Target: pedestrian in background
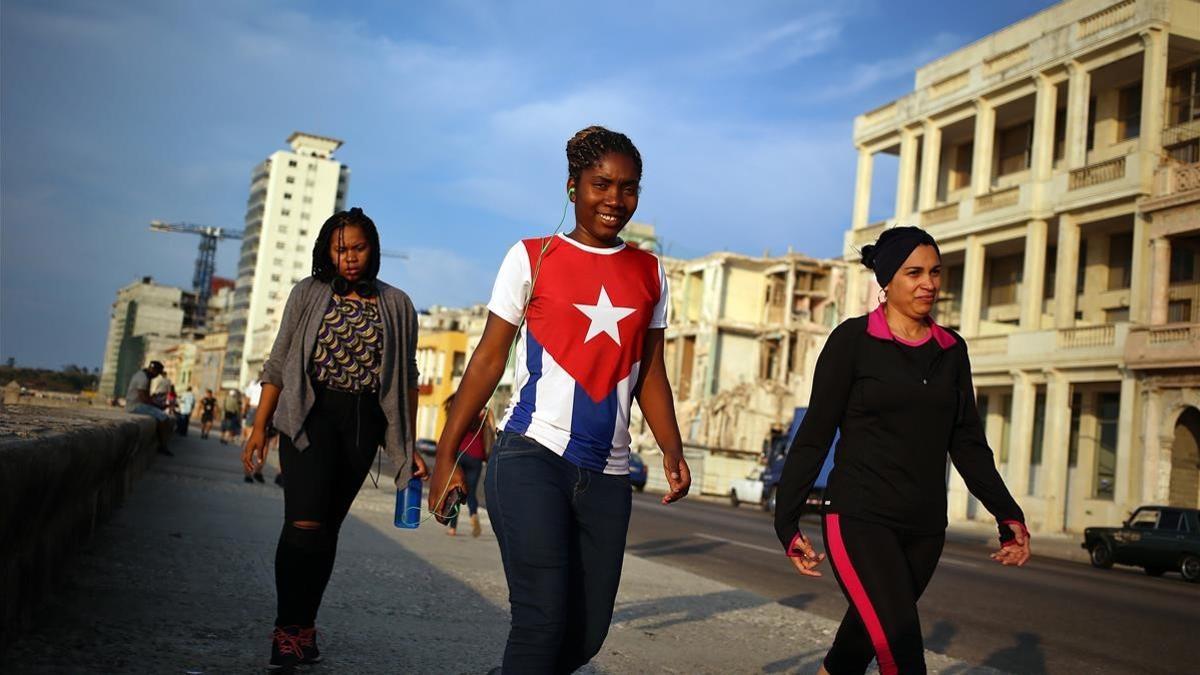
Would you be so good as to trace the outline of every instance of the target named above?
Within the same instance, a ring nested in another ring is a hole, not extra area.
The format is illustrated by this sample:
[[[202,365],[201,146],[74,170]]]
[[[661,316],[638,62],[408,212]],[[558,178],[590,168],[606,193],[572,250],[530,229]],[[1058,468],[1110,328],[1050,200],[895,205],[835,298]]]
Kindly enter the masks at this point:
[[[249,435],[254,425],[254,419],[257,411],[261,396],[261,382],[257,377],[248,383],[243,391],[243,442],[249,438]]]
[[[157,403],[151,395],[151,381],[164,374],[165,370],[161,362],[155,360],[149,362],[146,367],[136,372],[131,378],[127,388],[125,408],[127,412],[149,416],[155,419],[158,442],[157,453],[169,456],[174,456],[168,447],[173,425],[172,417],[163,410],[164,403]]]
[[[663,265],[653,254],[625,244],[618,236],[637,208],[642,170],[641,155],[627,136],[601,127],[588,127],[567,142],[567,198],[574,203],[575,226],[570,233],[520,241],[508,251],[496,279],[483,336],[462,379],[439,442],[429,497],[429,510],[440,514],[450,493],[467,494],[466,472],[454,463],[456,452],[499,382],[508,361],[510,347],[518,334],[516,392],[501,426],[484,480],[490,520],[499,544],[509,590],[511,626],[501,668],[504,673],[569,673],[586,664],[600,649],[608,632],[621,573],[632,500],[629,472],[629,410],[635,397],[663,452],[663,466],[670,488],[663,504],[683,498],[691,487],[663,358],[668,293]]]
[[[272,424],[280,431],[280,463],[284,474],[284,521],[274,562],[278,602],[269,668],[282,670],[319,661],[315,621],[334,563],[339,531],[381,445],[397,468],[396,487],[406,487],[411,476],[425,477],[425,461],[416,453],[414,432],[418,397],[416,360],[417,314],[406,293],[378,280],[380,244],[374,223],[358,207],[332,215],[322,226],[313,249],[312,276],[301,281],[291,290],[273,347],[263,369],[261,398],[251,434],[242,453],[247,473],[266,462],[268,426]],[[396,671],[410,670],[397,663]]]
[[[207,389],[205,395],[200,401],[201,413],[201,439],[208,439],[214,422],[216,411],[217,401],[211,389]]]
[[[179,397],[178,405],[177,432],[180,436],[187,436],[190,417],[194,409],[196,402],[195,395],[190,385],[181,397]]]
[[[225,444],[236,441],[241,435],[242,396],[240,391],[235,388],[230,388],[225,392],[222,402],[222,417],[220,443]]]
[[[477,492],[479,480],[495,439],[495,430],[490,410],[485,408],[468,427],[459,446],[457,457],[464,474],[466,489],[465,497],[470,519],[472,537],[479,537],[482,531],[478,513],[478,499]],[[449,536],[456,536],[459,512],[456,510],[449,520],[447,532]],[[448,412],[456,396],[452,394],[443,404]]]
[[[863,673],[874,658],[883,674],[926,672],[917,603],[935,571],[944,543],[947,513],[945,475],[948,456],[971,491],[998,520],[1000,548],[990,557],[1003,565],[1023,566],[1031,554],[1023,513],[998,475],[976,406],[967,346],[961,336],[936,324],[931,317],[940,289],[943,268],[937,243],[929,234],[913,226],[885,230],[876,243],[862,248],[862,263],[874,272],[881,289],[881,305],[867,315],[846,320],[831,333],[816,363],[809,407],[790,447],[778,488],[775,529],[787,555],[801,576],[821,576],[815,569],[828,554],[835,576],[850,604],[819,673]],[[822,522],[826,554],[818,554],[797,523],[836,433],[841,432],[824,502]]]

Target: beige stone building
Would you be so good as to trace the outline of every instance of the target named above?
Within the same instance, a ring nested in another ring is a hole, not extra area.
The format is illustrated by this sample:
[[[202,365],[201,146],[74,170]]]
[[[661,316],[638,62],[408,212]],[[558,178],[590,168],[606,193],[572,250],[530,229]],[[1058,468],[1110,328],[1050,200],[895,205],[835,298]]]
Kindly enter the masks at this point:
[[[940,240],[945,268],[939,321],[958,328],[969,341],[979,403],[1003,475],[1037,531],[1079,531],[1089,525],[1117,523],[1137,504],[1153,502],[1196,506],[1200,500],[1196,443],[1200,402],[1200,71],[1200,3],[1195,0],[1067,0],[918,69],[914,92],[855,119],[854,141],[860,153],[852,225],[844,240],[847,260],[858,260],[858,249],[895,224],[919,224]],[[899,157],[894,216],[876,224],[868,222],[874,158],[883,153]],[[987,517],[954,472],[948,471],[951,521]],[[849,314],[874,308],[878,289],[864,270],[848,277]]]
[[[776,434],[785,431],[796,407],[807,405],[811,369],[829,331],[843,319],[844,263],[818,260],[794,253],[773,257],[755,257],[723,252],[691,260],[663,259],[672,296],[664,354],[668,375],[674,391],[677,416],[696,485],[702,493],[728,495],[729,481],[744,476],[757,465],[767,442]],[[657,457],[657,445],[636,408],[631,423],[635,449]],[[659,462],[648,462],[655,474]]]
[[[190,318],[186,315],[184,298],[187,293],[178,288],[157,283],[147,275],[118,290],[111,308],[110,320],[97,398],[101,402],[123,397],[131,377],[151,360],[163,360],[165,351],[183,341],[185,327],[190,325]]]

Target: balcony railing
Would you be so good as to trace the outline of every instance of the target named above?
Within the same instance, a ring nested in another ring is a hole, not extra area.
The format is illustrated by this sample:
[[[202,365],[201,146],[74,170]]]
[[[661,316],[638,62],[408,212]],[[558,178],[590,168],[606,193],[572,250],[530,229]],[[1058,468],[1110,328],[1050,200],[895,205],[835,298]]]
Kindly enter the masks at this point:
[[[1115,326],[1111,324],[1097,326],[1063,329],[1058,331],[1057,348],[1062,349],[1075,349],[1114,346],[1116,338]]]
[[[1200,363],[1200,323],[1175,323],[1166,325],[1137,327],[1131,330],[1126,347],[1125,359],[1129,367],[1141,369],[1160,368],[1193,368]]]
[[[1008,352],[1009,335],[992,335],[975,337],[969,341],[969,349],[974,355],[1005,354]]]
[[[1126,159],[1124,156],[1070,171],[1069,189],[1073,190],[1096,185],[1124,178],[1126,170]]]
[[[958,218],[959,208],[959,203],[954,203],[930,209],[922,212],[922,223],[928,226],[952,221]]]
[[[1103,30],[1120,24],[1134,16],[1136,7],[1136,0],[1125,0],[1086,17],[1080,20],[1078,24],[1078,37],[1083,38]]]
[[[1006,189],[994,191],[979,197],[975,201],[975,213],[981,213],[1015,205],[1019,202],[1020,192],[1020,186],[1014,186]]]
[[[1163,142],[1164,146],[1170,146],[1200,138],[1200,119],[1196,119],[1176,125],[1166,127],[1163,132]]]
[[[1173,177],[1170,193],[1174,193],[1200,189],[1200,162],[1174,168]]]
[[[1152,345],[1160,345],[1196,341],[1200,341],[1200,325],[1194,324],[1187,324],[1183,325],[1172,325],[1148,328],[1148,342]]]

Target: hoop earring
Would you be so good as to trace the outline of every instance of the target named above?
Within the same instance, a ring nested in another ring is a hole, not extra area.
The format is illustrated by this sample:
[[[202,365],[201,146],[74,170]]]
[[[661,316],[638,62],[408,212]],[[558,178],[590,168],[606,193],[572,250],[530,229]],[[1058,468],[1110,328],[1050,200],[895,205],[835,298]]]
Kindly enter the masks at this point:
[[[882,287],[877,295],[878,304],[884,304],[887,299],[887,289]]]

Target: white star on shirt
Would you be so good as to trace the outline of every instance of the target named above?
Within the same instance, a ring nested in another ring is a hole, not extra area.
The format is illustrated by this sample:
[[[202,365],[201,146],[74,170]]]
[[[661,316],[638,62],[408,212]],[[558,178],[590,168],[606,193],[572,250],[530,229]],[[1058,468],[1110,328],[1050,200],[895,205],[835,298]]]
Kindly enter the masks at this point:
[[[621,345],[618,327],[619,321],[636,312],[635,308],[614,307],[604,287],[602,285],[596,305],[575,304],[574,306],[586,315],[591,322],[584,341],[585,344],[595,337],[602,333],[608,334],[619,346]]]

